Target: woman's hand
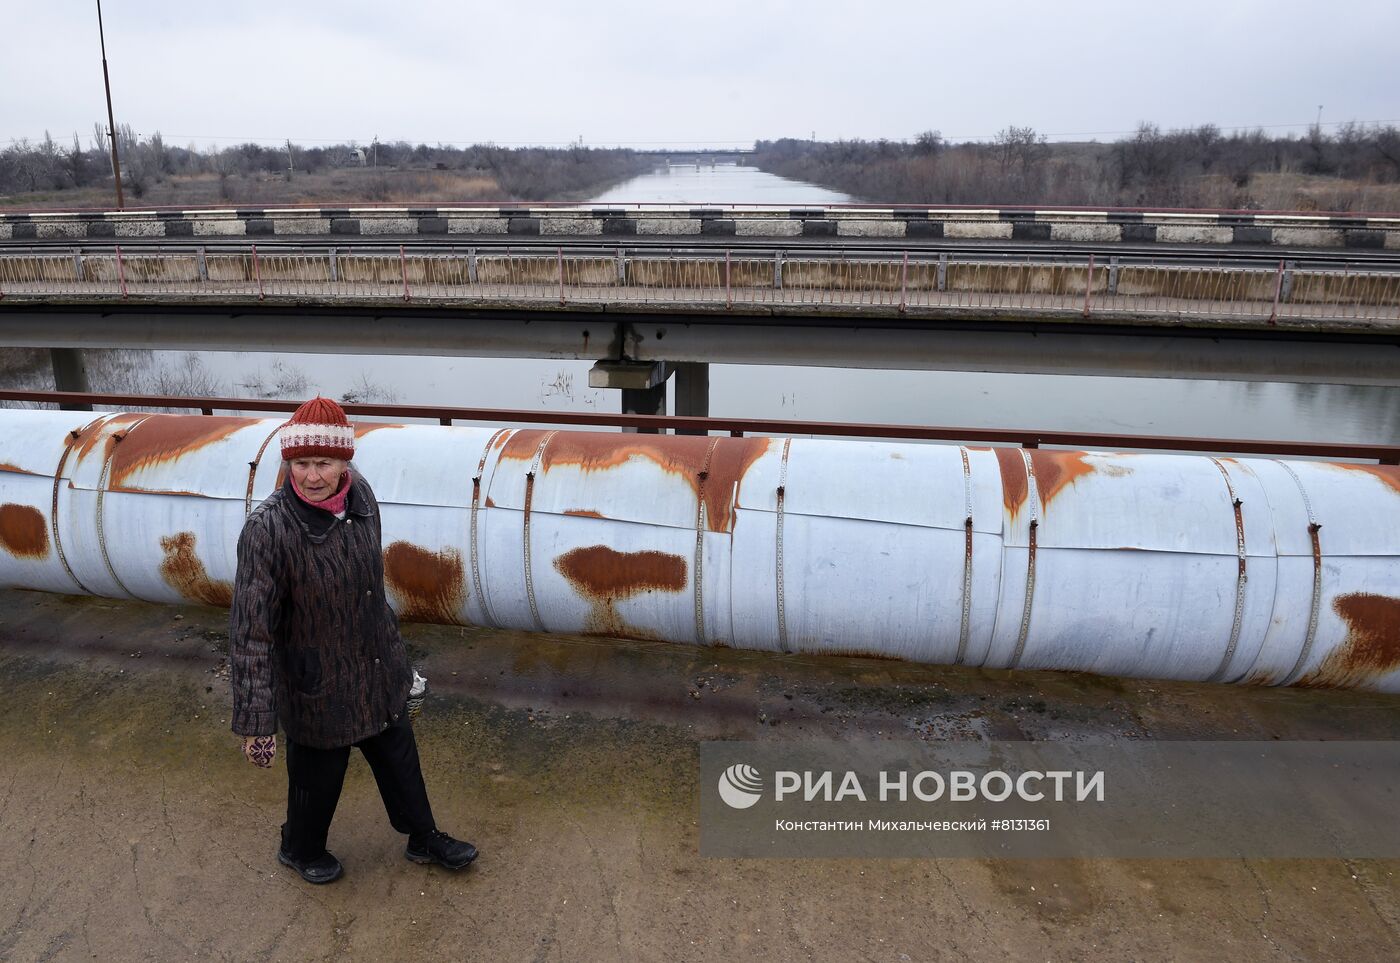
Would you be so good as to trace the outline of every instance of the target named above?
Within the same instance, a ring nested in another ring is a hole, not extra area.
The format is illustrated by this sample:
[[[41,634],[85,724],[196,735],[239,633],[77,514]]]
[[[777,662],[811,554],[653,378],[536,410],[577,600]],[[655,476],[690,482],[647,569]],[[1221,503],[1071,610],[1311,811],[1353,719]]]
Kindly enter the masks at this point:
[[[276,735],[260,735],[258,736],[245,736],[243,743],[243,753],[250,763],[261,768],[270,768],[276,755]]]

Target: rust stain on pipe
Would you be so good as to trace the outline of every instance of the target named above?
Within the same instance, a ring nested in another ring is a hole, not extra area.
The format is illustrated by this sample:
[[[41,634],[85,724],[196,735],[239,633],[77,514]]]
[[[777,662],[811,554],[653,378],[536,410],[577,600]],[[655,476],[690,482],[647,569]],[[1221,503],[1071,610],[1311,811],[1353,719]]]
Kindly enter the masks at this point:
[[[228,581],[211,580],[204,565],[195,552],[196,535],[188,531],[171,536],[162,536],[160,542],[164,557],[160,565],[160,574],[166,582],[188,600],[211,606],[230,607],[232,599],[232,586]]]
[[[1078,478],[1095,472],[1096,467],[1086,461],[1086,453],[1075,451],[1051,451],[1031,450],[1030,455],[1034,467],[1038,491],[1043,508],[1047,508],[1050,502],[1065,488],[1073,485]]]
[[[79,461],[85,458],[97,447],[100,438],[104,441],[103,457],[115,443],[112,432],[103,429],[132,425],[150,416],[142,413],[124,412],[106,419],[97,424],[88,425],[77,434],[73,452]]]
[[[1326,467],[1334,469],[1362,473],[1374,476],[1398,495],[1400,495],[1400,466],[1353,464],[1327,464]]]
[[[1055,497],[1079,478],[1099,471],[1100,467],[1088,462],[1088,453],[1080,451],[1045,451],[1037,449],[1028,449],[1036,478],[1037,489],[1042,510],[1046,509]],[[1004,504],[1009,515],[1015,518],[1024,505],[1029,493],[1025,466],[1018,448],[997,447],[992,449],[996,457],[1002,480]],[[1111,477],[1121,477],[1131,473],[1131,469],[1121,465],[1110,465],[1102,468],[1102,473]]]
[[[681,556],[653,550],[634,552],[619,552],[605,545],[575,548],[555,559],[554,566],[593,607],[586,620],[586,634],[635,639],[658,639],[655,634],[627,625],[616,610],[616,602],[641,594],[659,591],[682,592],[686,584],[686,559]]]
[[[585,472],[606,471],[634,459],[648,460],[689,484],[699,499],[702,489],[699,478],[713,439],[705,436],[668,436],[649,439],[637,436],[591,432],[559,432],[545,449],[541,464],[544,472],[562,466],[576,467]],[[703,491],[708,531],[725,532],[732,526],[735,488],[753,464],[768,450],[774,439],[758,438],[719,438],[710,459]],[[525,429],[511,433],[500,458],[531,462],[546,432],[539,429]]]
[[[604,519],[607,517],[595,510],[577,509],[566,509],[563,514],[567,515],[600,519]]]
[[[1025,503],[1028,493],[1028,483],[1025,467],[1018,448],[997,447],[993,449],[1001,476],[1002,482],[1004,506],[1011,517],[1015,517]]]
[[[1400,668],[1400,598],[1366,593],[1352,593],[1339,596],[1332,602],[1334,610],[1348,626],[1348,635],[1342,646],[1330,653],[1316,669],[1299,679],[1296,685],[1308,687],[1358,687]]]
[[[253,423],[253,419],[219,416],[195,416],[157,415],[150,416],[138,426],[130,430],[114,454],[111,469],[112,488],[123,488],[129,477],[143,469],[160,463],[176,461],[181,457],[227,437]]]
[[[590,598],[617,600],[652,591],[683,591],[686,581],[686,559],[681,556],[653,550],[634,552],[618,552],[604,544],[574,549],[557,558],[554,563],[556,569],[580,591]]]
[[[0,472],[7,472],[32,475],[37,475],[41,473],[33,471],[5,462],[0,462]]]
[[[47,526],[41,512],[32,506],[9,503],[0,506],[0,546],[15,556],[39,559],[47,557],[49,550],[49,540]]]
[[[398,604],[398,610],[403,620],[444,624],[462,624],[459,612],[465,601],[465,584],[463,563],[460,553],[454,549],[432,551],[406,541],[395,541],[384,551],[384,566],[386,587]]]

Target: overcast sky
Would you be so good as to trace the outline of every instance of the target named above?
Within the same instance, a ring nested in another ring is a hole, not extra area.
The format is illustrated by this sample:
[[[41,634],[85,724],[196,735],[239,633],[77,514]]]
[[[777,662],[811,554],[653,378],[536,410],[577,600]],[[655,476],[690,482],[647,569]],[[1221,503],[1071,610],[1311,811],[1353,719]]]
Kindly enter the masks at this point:
[[[955,140],[986,138],[1008,125],[1030,125],[1056,139],[1114,139],[1148,119],[1166,128],[1204,124],[1301,130],[1321,112],[1324,125],[1344,120],[1400,122],[1400,4],[1394,0],[1095,2],[944,2],[909,0],[588,0],[395,0],[241,0],[221,3],[107,0],[103,9],[116,119],[146,136],[159,129],[170,143],[222,146],[244,140],[303,143],[384,140],[560,144],[580,138],[592,145],[747,145],[758,137],[907,138],[932,128]],[[94,0],[11,1],[0,37],[0,143],[50,132],[65,142],[105,117]]]

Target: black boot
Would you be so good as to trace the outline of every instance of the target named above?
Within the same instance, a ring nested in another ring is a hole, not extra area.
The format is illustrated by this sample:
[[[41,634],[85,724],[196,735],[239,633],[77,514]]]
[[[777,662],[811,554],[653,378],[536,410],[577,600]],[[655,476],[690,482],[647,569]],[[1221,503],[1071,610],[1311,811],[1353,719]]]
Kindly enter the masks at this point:
[[[405,855],[408,860],[422,864],[434,863],[452,870],[459,870],[469,865],[477,856],[477,848],[469,842],[460,841],[438,830],[434,830],[426,834],[410,836]]]
[[[278,856],[279,862],[298,871],[305,881],[315,884],[325,884],[335,881],[344,873],[340,861],[326,850],[320,856],[307,860],[300,860],[292,857],[279,847]]]

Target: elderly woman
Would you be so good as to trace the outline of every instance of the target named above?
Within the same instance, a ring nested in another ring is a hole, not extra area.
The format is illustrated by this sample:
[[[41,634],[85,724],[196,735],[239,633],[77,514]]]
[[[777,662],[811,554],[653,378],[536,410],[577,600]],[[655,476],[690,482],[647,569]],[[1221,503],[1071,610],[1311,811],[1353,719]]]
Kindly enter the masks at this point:
[[[411,861],[461,869],[476,857],[476,848],[437,830],[428,800],[406,702],[412,676],[396,618],[385,599],[379,510],[371,487],[350,464],[356,434],[338,403],[320,396],[302,405],[279,433],[287,477],[285,484],[252,510],[240,535],[230,634],[230,661],[234,702],[232,730],[243,737],[243,752],[250,762],[265,769],[273,764],[279,720],[286,735],[288,802],[278,859],[312,883],[329,883],[342,875],[342,864],[325,849],[328,831],[342,787],[352,745],[359,748],[371,767],[393,828],[409,837],[404,855]]]

